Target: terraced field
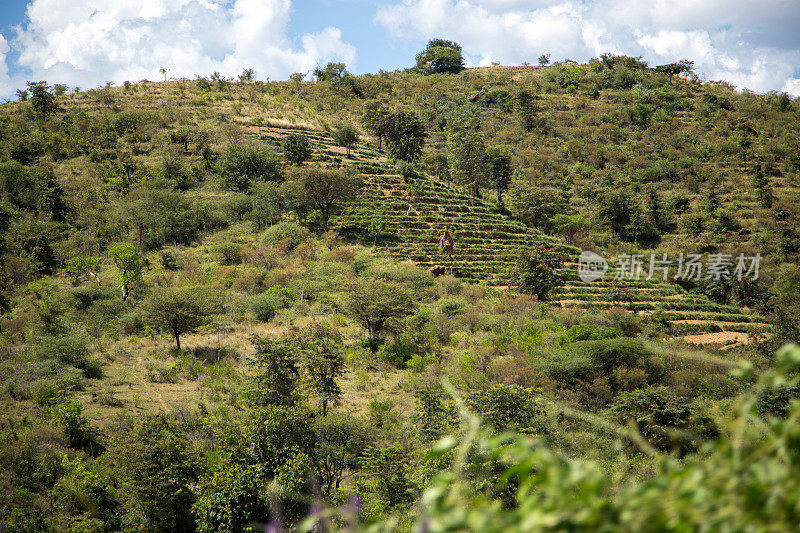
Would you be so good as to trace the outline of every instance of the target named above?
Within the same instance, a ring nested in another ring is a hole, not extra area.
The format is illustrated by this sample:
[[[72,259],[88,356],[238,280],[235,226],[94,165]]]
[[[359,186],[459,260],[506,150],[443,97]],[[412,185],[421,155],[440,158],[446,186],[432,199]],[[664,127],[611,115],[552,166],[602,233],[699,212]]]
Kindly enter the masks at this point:
[[[365,187],[334,221],[335,228],[345,237],[376,246],[379,251],[395,259],[412,261],[423,269],[442,265],[464,281],[480,282],[499,287],[508,286],[512,269],[520,248],[538,243],[561,248],[575,260],[581,251],[556,238],[545,235],[497,211],[494,205],[476,201],[456,188],[431,177],[407,178],[390,172],[381,153],[366,144],[353,145],[349,158],[344,148],[336,146],[326,132],[253,126],[249,128],[251,136],[279,147],[281,138],[290,133],[302,133],[310,138],[313,149],[313,161],[322,165],[351,165],[365,175]],[[686,292],[679,285],[654,279],[614,281],[615,273],[612,268],[602,280],[587,283],[578,279],[576,262],[564,265],[568,283],[554,294],[554,302],[566,308],[599,309],[621,308],[642,315],[651,315],[664,323],[669,335],[697,344],[733,344],[750,342],[753,337],[769,333],[770,326],[763,317],[737,307],[717,304],[704,297]],[[440,248],[439,241],[447,230],[455,240],[452,257]],[[369,231],[376,224],[383,227],[378,231]]]

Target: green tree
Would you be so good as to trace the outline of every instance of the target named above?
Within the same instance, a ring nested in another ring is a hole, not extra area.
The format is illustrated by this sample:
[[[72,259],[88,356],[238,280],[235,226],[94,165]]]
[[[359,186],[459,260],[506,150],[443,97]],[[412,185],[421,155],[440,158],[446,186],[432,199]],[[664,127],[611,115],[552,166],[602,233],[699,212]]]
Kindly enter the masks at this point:
[[[177,350],[181,350],[180,336],[186,333],[194,332],[200,327],[207,324],[213,315],[220,313],[222,309],[218,296],[212,294],[200,287],[185,287],[181,288],[164,288],[153,291],[146,302],[144,307],[146,315],[150,322],[157,327],[165,327],[174,337]]]
[[[424,124],[416,113],[408,111],[402,111],[393,113],[388,116],[385,134],[386,144],[390,154],[394,157],[406,161],[410,161],[416,159],[421,153],[426,134]]]
[[[768,178],[764,175],[762,167],[760,164],[756,164],[754,168],[754,172],[751,180],[751,184],[762,207],[764,208],[768,208],[772,207],[774,197],[773,195],[773,191]]]
[[[46,121],[48,117],[61,110],[55,100],[55,95],[49,85],[45,82],[30,82],[27,84],[30,95],[30,102],[34,112],[41,116],[42,121]]]
[[[315,210],[319,213],[323,232],[327,232],[330,218],[344,201],[351,198],[361,185],[362,181],[358,175],[347,169],[330,170],[318,167],[313,167],[293,169],[289,175],[293,183],[293,195],[298,202],[311,209]]]
[[[389,120],[390,114],[388,110],[384,108],[379,101],[374,100],[369,102],[365,105],[365,110],[361,117],[361,124],[366,130],[376,136],[378,140],[378,150],[380,151],[382,147],[382,142],[389,126]]]
[[[144,283],[143,274],[146,264],[146,260],[137,247],[131,243],[122,243],[112,248],[109,253],[115,265],[119,271],[121,297],[124,301],[133,293],[139,292],[143,289]]]
[[[301,330],[297,335],[296,340],[301,356],[305,377],[312,394],[318,398],[323,416],[327,415],[329,403],[334,405],[339,404],[342,392],[336,380],[344,374],[344,359],[342,353],[343,338],[340,332],[324,324],[313,323]]]
[[[297,133],[292,133],[283,139],[282,146],[285,158],[290,164],[301,165],[305,162],[311,159],[312,152],[311,149],[311,144],[307,136]]]
[[[347,151],[348,158],[350,154],[350,149],[353,144],[357,142],[359,138],[357,130],[351,125],[342,123],[337,125],[332,134],[334,142],[338,146],[345,147]]]
[[[535,95],[529,90],[524,90],[524,89],[517,92],[515,101],[517,110],[520,117],[520,121],[522,126],[525,131],[532,131],[536,125],[536,114]]]
[[[588,229],[590,226],[588,219],[584,216],[580,214],[569,215],[563,214],[556,214],[551,220],[556,232],[563,237],[568,244],[573,244],[575,236],[579,233]]]
[[[511,157],[507,149],[499,146],[489,146],[486,150],[486,154],[490,186],[497,192],[497,200],[499,205],[503,206],[502,195],[508,188],[510,184],[512,176]]]
[[[467,187],[472,195],[473,201],[477,198],[481,187],[487,185],[489,179],[486,151],[483,136],[480,132],[473,130],[449,130],[447,138],[447,149],[450,174],[455,183]]]
[[[563,270],[567,257],[565,253],[558,249],[541,245],[526,247],[520,251],[514,274],[515,284],[520,292],[535,295],[541,300],[547,300],[553,290],[562,286],[565,280]]]
[[[454,42],[437,38],[429,41],[424,51],[420,52],[416,57],[416,63],[419,71],[426,74],[443,73],[460,73],[464,68],[464,59],[462,55],[462,49],[460,45]]]
[[[529,180],[524,178],[518,171],[511,181],[508,195],[510,211],[514,216],[528,225],[548,231],[552,230],[552,221],[555,216],[563,213],[569,208],[562,191],[556,188],[535,186]]]
[[[395,282],[377,279],[363,278],[353,280],[346,284],[344,295],[344,311],[358,322],[367,330],[370,349],[376,350],[384,333],[388,330],[393,329],[393,322],[413,314],[416,304],[410,292],[403,286]]]
[[[290,405],[295,402],[297,385],[299,377],[297,346],[289,339],[272,339],[255,336],[250,337],[255,349],[254,359],[253,363],[258,373],[253,379],[252,385],[248,392],[249,401],[257,406],[276,405]]]
[[[272,151],[266,148],[249,144],[235,144],[229,146],[222,152],[215,165],[215,171],[219,178],[221,186],[227,189],[241,191],[249,191],[255,181],[278,181],[282,179],[281,163]]]
[[[190,510],[194,500],[193,487],[197,481],[198,463],[185,432],[173,421],[163,416],[144,416],[132,427],[124,427],[116,433],[110,455],[120,480],[122,493],[120,499],[126,509],[133,530],[156,531],[192,532],[196,527]]]
[[[360,420],[348,415],[336,413],[317,418],[314,422],[314,430],[316,434],[316,445],[314,449],[314,455],[315,469],[320,478],[322,491],[327,497],[334,490],[338,490],[347,473],[356,471],[359,467],[359,461],[366,448],[371,442],[369,428]]]

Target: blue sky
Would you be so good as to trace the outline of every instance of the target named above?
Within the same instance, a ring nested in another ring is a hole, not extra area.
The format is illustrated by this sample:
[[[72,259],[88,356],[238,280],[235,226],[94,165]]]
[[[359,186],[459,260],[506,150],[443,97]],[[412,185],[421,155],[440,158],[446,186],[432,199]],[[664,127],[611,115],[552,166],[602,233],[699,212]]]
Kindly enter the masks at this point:
[[[345,61],[352,72],[363,73],[409,67],[428,39],[441,36],[461,43],[469,65],[535,63],[539,55],[548,52],[553,60],[573,59],[583,61],[607,52],[641,56],[654,65],[686,58],[695,61],[697,75],[706,80],[724,80],[758,92],[785,91],[800,97],[800,2],[796,0],[461,0],[155,0],[0,0],[0,97],[9,97],[28,80],[46,80],[89,89],[109,81],[120,85],[124,80],[157,79],[160,66],[168,68],[170,77],[192,77],[218,71],[233,77],[244,68],[255,68],[260,79],[286,79],[291,72],[307,72],[330,61]]]

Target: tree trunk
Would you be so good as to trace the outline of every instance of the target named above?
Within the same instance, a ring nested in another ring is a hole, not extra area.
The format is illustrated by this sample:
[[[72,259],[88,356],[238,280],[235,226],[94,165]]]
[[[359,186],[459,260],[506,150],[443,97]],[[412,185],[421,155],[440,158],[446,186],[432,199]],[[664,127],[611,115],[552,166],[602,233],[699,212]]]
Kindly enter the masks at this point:
[[[177,331],[173,331],[173,333],[176,343],[177,350],[180,351],[181,349],[180,339],[180,335]]]

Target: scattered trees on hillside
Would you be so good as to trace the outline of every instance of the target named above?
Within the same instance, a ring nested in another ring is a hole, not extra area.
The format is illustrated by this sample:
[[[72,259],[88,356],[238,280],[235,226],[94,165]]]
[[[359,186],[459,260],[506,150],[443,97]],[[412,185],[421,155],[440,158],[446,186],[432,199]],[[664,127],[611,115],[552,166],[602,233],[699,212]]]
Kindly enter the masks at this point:
[[[462,55],[462,47],[458,44],[452,41],[437,38],[429,41],[424,51],[420,52],[416,57],[417,69],[421,72],[426,74],[445,73],[460,73],[464,68],[464,59]]]

